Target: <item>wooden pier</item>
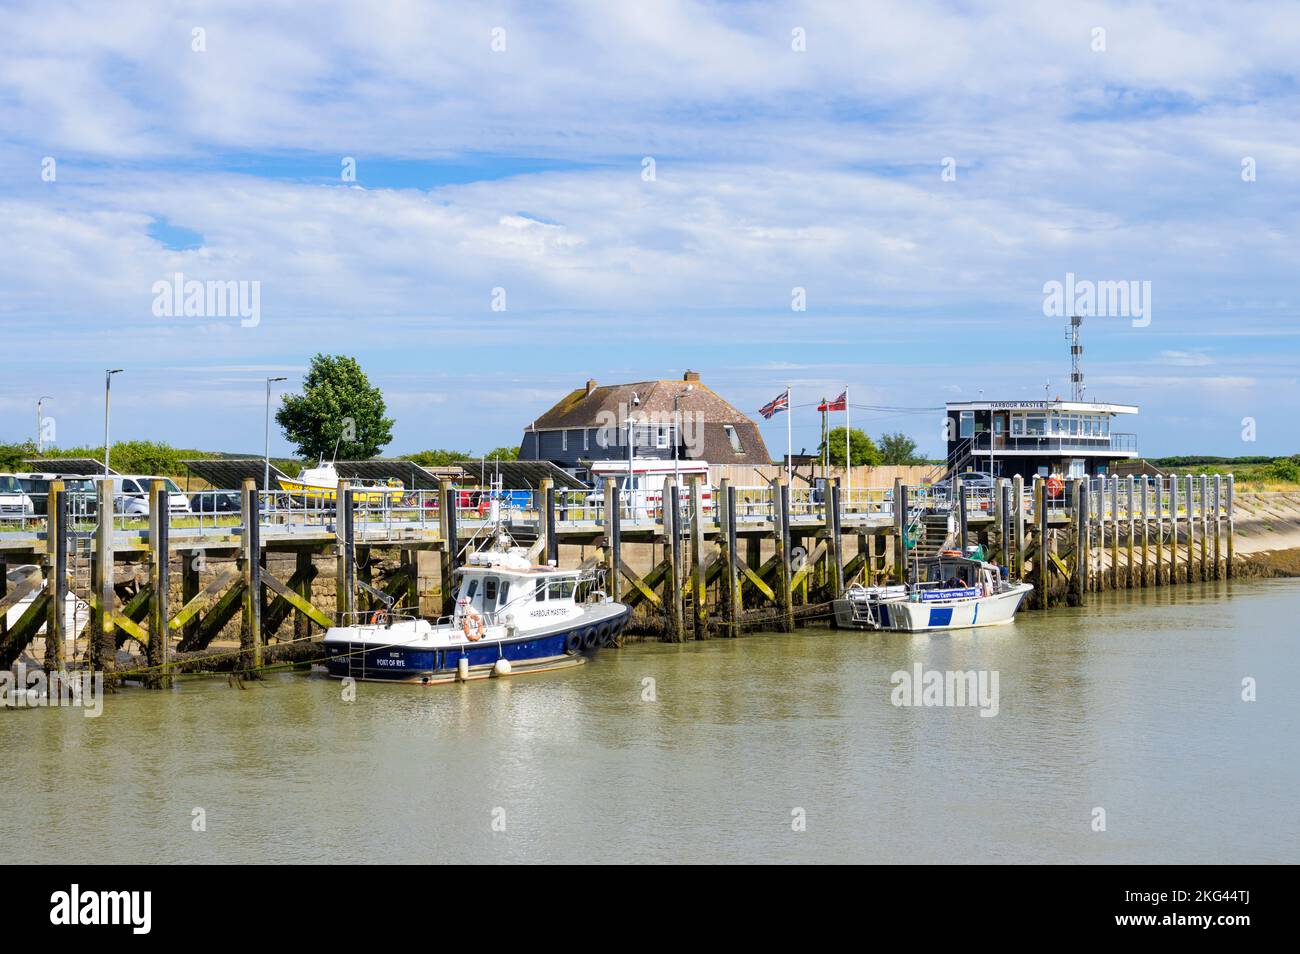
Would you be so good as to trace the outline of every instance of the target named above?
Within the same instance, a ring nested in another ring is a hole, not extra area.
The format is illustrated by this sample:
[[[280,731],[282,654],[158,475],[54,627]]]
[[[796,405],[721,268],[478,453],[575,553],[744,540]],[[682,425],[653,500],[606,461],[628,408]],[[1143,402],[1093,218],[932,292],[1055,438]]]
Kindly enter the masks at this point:
[[[499,492],[442,483],[437,491],[418,491],[398,502],[360,503],[345,483],[328,504],[294,507],[282,493],[259,492],[251,480],[241,488],[239,514],[169,515],[167,487],[154,483],[149,517],[115,515],[111,485],[103,483],[93,501],[72,499],[59,481],[51,485],[46,515],[0,528],[0,559],[7,568],[31,564],[38,569],[13,585],[0,572],[0,668],[9,668],[45,630],[43,664],[50,669],[79,665],[112,674],[121,649],[134,643],[144,661],[131,672],[148,685],[161,686],[178,670],[220,667],[254,671],[273,662],[313,657],[313,637],[332,624],[368,614],[387,601],[435,615],[453,610],[452,573],[466,552],[485,543],[497,517],[537,560],[605,569],[605,590],[635,610],[633,631],[675,641],[737,635],[748,629],[791,630],[801,622],[825,622],[831,602],[848,586],[902,580],[911,558],[978,543],[988,558],[1035,585],[1030,607],[1042,610],[1062,601],[1077,606],[1098,590],[1168,585],[1233,575],[1233,478],[1184,477],[1071,479],[1060,485],[999,479],[992,488],[907,486],[846,491],[833,481],[821,492],[776,480],[764,487],[667,480],[661,498],[620,494],[610,479],[602,492],[558,490],[545,481],[537,490]],[[70,592],[90,606],[86,639],[70,639],[64,608]],[[217,654],[211,643],[238,619],[238,649]],[[9,609],[32,597],[14,625],[4,623]],[[333,572],[333,588],[317,583],[322,563]],[[374,570],[382,555],[388,568],[381,581]],[[433,559],[437,572],[420,572]]]

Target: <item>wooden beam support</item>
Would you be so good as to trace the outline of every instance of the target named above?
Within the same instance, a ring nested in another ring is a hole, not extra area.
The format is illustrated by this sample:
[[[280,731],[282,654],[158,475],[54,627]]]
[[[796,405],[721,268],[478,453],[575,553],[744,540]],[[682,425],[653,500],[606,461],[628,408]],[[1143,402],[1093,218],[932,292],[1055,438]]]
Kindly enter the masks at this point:
[[[48,609],[51,599],[48,589],[42,586],[36,597],[19,619],[8,629],[0,643],[0,669],[9,669],[20,656],[42,626],[46,625]]]
[[[268,590],[276,594],[290,605],[316,623],[327,629],[333,624],[329,617],[300,596],[294,589],[282,583],[268,573],[262,578],[262,582]]]

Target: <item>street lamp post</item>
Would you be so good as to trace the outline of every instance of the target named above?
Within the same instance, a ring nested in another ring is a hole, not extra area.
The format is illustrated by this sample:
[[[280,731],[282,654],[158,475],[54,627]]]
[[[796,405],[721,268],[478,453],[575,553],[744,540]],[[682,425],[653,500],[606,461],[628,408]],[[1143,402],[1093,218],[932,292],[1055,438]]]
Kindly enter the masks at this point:
[[[36,405],[37,443],[38,456],[43,454],[43,402],[49,398],[49,396],[41,396],[38,400]]]
[[[263,490],[269,492],[269,429],[270,413],[271,383],[288,380],[285,376],[266,378],[266,402],[265,427],[264,483]]]
[[[111,377],[125,369],[106,369],[105,374],[104,428],[104,477],[108,478],[110,471],[110,446],[109,442],[110,426],[110,401]]]

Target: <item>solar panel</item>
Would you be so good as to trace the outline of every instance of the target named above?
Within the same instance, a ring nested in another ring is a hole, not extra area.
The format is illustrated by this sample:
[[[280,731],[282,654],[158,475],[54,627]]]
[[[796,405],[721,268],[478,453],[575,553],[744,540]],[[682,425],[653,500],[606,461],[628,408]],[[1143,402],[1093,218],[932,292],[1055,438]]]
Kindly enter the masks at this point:
[[[588,486],[571,474],[549,461],[461,461],[458,466],[472,483],[490,483],[499,472],[503,488],[508,489],[537,489],[543,478],[550,478],[557,489],[583,489]]]
[[[337,461],[334,465],[340,477],[350,480],[357,479],[380,483],[397,479],[407,490],[438,490],[438,476],[419,465],[407,460],[389,459],[373,459],[360,461]]]
[[[41,473],[54,473],[84,476],[95,476],[104,474],[104,465],[102,460],[95,460],[87,458],[36,458],[34,459],[25,459],[23,463],[29,471]],[[115,475],[119,472],[110,467],[108,472]]]
[[[258,487],[262,487],[264,476],[265,461],[261,458],[231,458],[229,459],[206,459],[182,461],[189,472],[217,489],[228,490],[239,490],[245,479],[253,479]],[[279,489],[278,478],[288,477],[272,463],[270,470],[272,481],[272,489]]]

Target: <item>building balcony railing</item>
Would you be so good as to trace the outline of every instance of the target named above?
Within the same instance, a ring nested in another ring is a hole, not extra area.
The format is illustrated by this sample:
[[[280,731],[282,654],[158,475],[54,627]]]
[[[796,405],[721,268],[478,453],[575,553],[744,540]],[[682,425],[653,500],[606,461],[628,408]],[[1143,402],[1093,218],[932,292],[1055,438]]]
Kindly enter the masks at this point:
[[[1137,454],[1136,434],[1129,433],[1113,433],[1107,436],[1090,437],[1049,435],[1029,436],[991,435],[985,431],[975,435],[971,443],[971,453],[990,452],[990,436],[994,438],[992,449],[995,454],[1000,451],[1040,452],[1045,454],[1079,452],[1113,452],[1123,454]]]

